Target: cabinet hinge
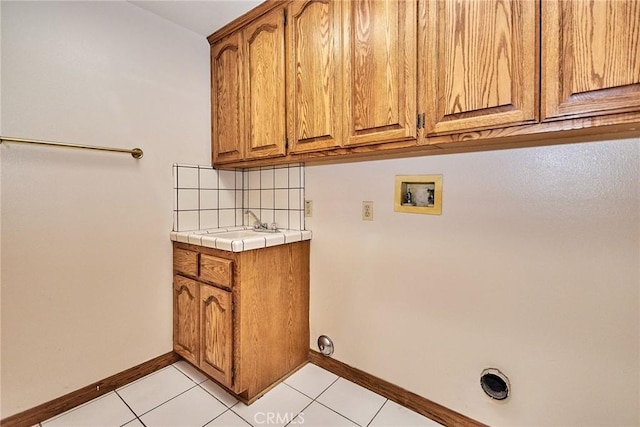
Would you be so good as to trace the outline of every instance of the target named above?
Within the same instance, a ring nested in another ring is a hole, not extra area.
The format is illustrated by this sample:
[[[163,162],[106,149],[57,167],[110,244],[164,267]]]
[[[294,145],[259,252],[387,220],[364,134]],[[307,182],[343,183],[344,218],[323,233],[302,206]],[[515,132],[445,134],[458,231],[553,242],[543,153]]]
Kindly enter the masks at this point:
[[[289,137],[285,138],[285,149],[288,150],[289,148],[289,142],[288,138]]]
[[[286,26],[288,23],[287,13],[285,11],[284,16],[284,25]]]
[[[425,119],[426,121],[425,113],[421,113],[417,114],[417,129],[421,129],[425,127]]]

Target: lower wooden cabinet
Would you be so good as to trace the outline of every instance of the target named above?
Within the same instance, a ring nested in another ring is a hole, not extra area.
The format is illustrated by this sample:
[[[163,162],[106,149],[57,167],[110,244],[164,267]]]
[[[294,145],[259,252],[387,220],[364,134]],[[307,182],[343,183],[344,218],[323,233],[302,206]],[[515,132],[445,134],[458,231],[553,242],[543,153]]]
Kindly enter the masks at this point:
[[[201,369],[219,382],[228,386],[232,384],[233,377],[232,350],[233,340],[232,297],[231,292],[222,290],[213,286],[202,284],[200,290],[200,329],[201,333],[199,365]]]
[[[199,329],[199,304],[200,284],[193,280],[177,275],[174,278],[173,307],[174,332],[173,334],[174,350],[191,363],[195,364],[199,363],[200,334]]]
[[[236,253],[174,242],[174,335],[174,351],[205,373],[244,402],[249,403],[261,396],[275,384],[307,361],[309,344],[309,240],[289,244]]]

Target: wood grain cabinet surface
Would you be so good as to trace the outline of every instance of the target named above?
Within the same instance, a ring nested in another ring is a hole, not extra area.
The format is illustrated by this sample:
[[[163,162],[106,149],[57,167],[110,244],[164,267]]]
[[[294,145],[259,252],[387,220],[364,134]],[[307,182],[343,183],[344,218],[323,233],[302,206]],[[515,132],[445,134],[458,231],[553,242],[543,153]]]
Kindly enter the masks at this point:
[[[247,167],[286,163],[323,161],[348,157],[367,159],[388,155],[427,154],[560,143],[564,141],[597,139],[605,133],[624,137],[640,135],[640,4],[639,0],[360,0],[268,0],[249,13],[208,37],[212,47],[212,64],[218,77],[212,81],[212,96],[229,105],[214,102],[213,121],[225,121],[226,109],[231,122],[214,128],[213,140],[214,164],[225,167]],[[243,108],[244,141],[237,143],[242,126],[234,119]],[[243,82],[236,84],[238,69],[234,61],[242,63]],[[231,76],[228,83],[216,82],[225,72]],[[233,49],[240,34],[242,49]]]
[[[199,367],[217,381],[228,386],[232,386],[233,374],[232,352],[233,338],[232,299],[231,292],[220,289],[214,286],[206,285],[201,285],[199,305],[201,319],[200,324],[201,335]]]
[[[287,42],[287,68],[288,129],[291,153],[296,153],[335,148],[342,146],[342,102],[343,80],[341,34],[341,3],[333,1],[306,0],[293,2],[288,6]]]
[[[277,8],[253,21],[245,27],[236,30],[211,45],[212,146],[213,164],[286,155],[286,147],[284,32],[284,8]]]
[[[344,70],[344,145],[367,144],[401,140],[416,137],[416,29],[417,25],[416,14],[417,3],[413,1],[383,0],[371,1],[363,0],[337,2],[343,6],[343,52],[345,65]]]
[[[221,161],[239,161],[244,159],[245,153],[245,124],[242,41],[241,33],[237,31],[211,47],[211,77],[212,117],[212,151],[214,163]]]
[[[307,361],[309,344],[309,241],[295,243],[236,253],[174,242],[174,351],[198,368],[246,403],[253,401]],[[185,269],[176,259],[196,259],[200,267]]]
[[[542,111],[543,120],[553,120],[576,117],[595,116],[620,112],[640,110],[640,2],[636,0],[599,0],[595,1],[573,0],[545,0],[542,4],[543,54],[542,58],[543,68],[542,92],[543,96]]]
[[[200,284],[194,280],[178,275],[174,275],[173,296],[174,329],[173,334],[174,350],[187,360],[193,364],[199,364],[200,344],[200,329],[199,312]]]
[[[285,39],[284,35],[285,13],[284,8],[278,8],[253,21],[243,31],[245,82],[245,114],[247,151],[245,156],[250,159],[285,155],[286,132],[285,105],[285,64],[284,59]]]
[[[421,72],[421,88],[419,95],[427,135],[458,133],[464,131],[495,128],[537,121],[538,62],[539,52],[538,34],[539,4],[536,0],[484,0],[480,1],[420,1],[421,24],[419,61]]]

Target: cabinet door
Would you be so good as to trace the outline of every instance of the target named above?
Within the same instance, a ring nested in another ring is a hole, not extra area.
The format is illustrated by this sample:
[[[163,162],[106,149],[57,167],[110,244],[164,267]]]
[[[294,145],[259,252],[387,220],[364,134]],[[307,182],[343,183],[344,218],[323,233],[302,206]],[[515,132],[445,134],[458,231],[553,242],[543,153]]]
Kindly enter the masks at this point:
[[[542,54],[543,66],[543,92],[542,113],[543,119],[557,119],[607,114],[619,112],[640,110],[640,2],[636,0],[600,0],[596,1],[574,0],[545,0],[543,4],[542,28],[543,34]]]
[[[200,368],[210,376],[228,387],[232,387],[232,346],[233,342],[232,321],[232,298],[231,293],[212,286],[200,285],[201,343]]]
[[[380,0],[373,1],[363,0],[338,2],[343,5],[343,27],[344,79],[344,136],[346,145],[356,145],[416,138],[416,83],[417,79],[416,62],[416,34],[417,20],[416,1]]]
[[[471,130],[488,129],[535,121],[537,117],[538,59],[539,46],[538,33],[539,2],[532,0],[446,0],[434,1],[422,0],[420,4],[420,86],[419,95],[420,111],[425,113],[426,134],[445,134]]]
[[[244,119],[241,37],[241,33],[237,32],[215,44],[211,49],[212,126],[212,150],[214,163],[227,161],[242,160],[244,156]]]
[[[315,151],[341,146],[342,119],[341,64],[341,39],[340,2],[327,0],[308,0],[291,3],[288,9],[287,40],[288,88],[288,130],[291,152]]]
[[[285,107],[285,71],[284,56],[285,52],[284,21],[285,17],[283,8],[278,8],[257,19],[244,29],[245,89],[246,99],[245,116],[247,147],[246,157],[250,159],[284,155],[286,150],[285,145],[286,138]]]
[[[175,275],[174,278],[173,314],[174,326],[173,333],[174,351],[192,363],[197,365],[199,361],[199,285],[196,281]]]

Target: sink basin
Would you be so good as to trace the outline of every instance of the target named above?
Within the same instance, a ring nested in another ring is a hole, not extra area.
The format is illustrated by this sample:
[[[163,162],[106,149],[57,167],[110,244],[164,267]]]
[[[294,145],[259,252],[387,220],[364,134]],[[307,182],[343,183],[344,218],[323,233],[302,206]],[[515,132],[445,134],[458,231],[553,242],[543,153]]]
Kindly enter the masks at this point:
[[[259,232],[252,230],[238,230],[234,231],[230,231],[215,233],[211,233],[207,236],[218,238],[228,239],[232,240],[237,239],[245,239],[255,237],[263,237],[272,233]]]

